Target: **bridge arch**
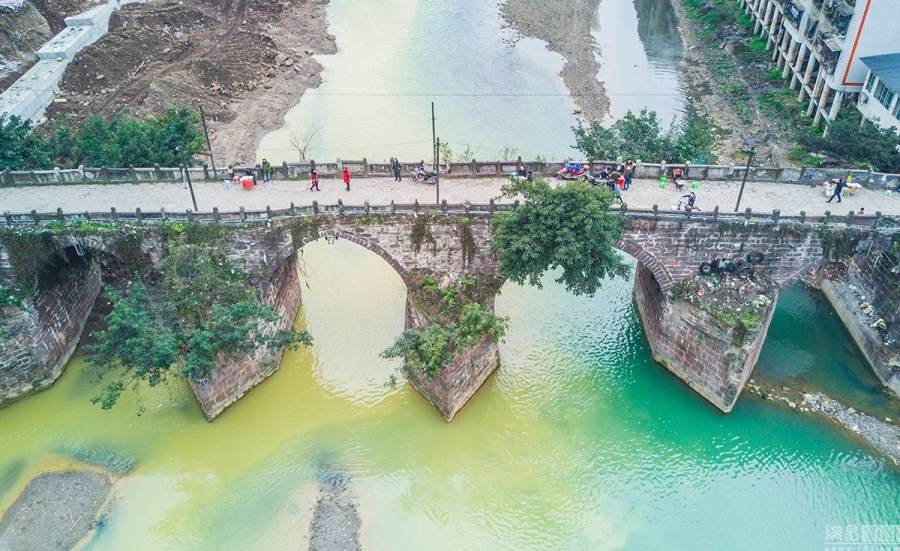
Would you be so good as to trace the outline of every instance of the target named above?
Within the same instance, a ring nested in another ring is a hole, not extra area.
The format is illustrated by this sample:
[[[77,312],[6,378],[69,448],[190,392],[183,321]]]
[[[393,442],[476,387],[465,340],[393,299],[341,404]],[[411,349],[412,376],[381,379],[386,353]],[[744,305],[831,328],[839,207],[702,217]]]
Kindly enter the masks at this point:
[[[633,257],[653,274],[661,290],[666,291],[673,287],[676,283],[672,275],[666,266],[650,252],[635,240],[628,238],[622,238],[617,245],[619,249]]]
[[[412,281],[412,276],[409,270],[404,267],[398,259],[375,241],[338,227],[325,227],[316,235],[304,236],[299,243],[294,244],[298,250],[310,243],[322,239],[328,239],[332,238],[343,239],[354,243],[374,253],[386,261],[395,271],[400,277],[408,289]]]

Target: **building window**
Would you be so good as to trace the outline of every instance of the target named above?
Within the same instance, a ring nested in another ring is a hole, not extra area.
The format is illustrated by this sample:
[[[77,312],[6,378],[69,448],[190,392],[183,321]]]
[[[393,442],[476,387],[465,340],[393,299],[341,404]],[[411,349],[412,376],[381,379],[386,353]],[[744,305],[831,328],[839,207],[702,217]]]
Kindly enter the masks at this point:
[[[885,108],[889,108],[893,100],[895,94],[882,82],[879,82],[875,90],[874,96]]]
[[[876,75],[870,71],[865,87],[866,91],[871,92],[875,83],[877,79]]]
[[[894,108],[893,113],[894,118],[900,121],[900,100],[898,100]]]

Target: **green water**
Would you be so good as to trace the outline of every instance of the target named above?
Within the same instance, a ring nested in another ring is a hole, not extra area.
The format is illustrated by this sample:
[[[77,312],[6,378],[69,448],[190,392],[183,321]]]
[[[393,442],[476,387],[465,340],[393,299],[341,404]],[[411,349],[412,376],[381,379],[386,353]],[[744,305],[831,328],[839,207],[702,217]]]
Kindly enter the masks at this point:
[[[512,319],[510,334],[500,349],[503,366],[449,426],[408,386],[384,387],[395,366],[376,357],[403,327],[404,286],[385,261],[356,245],[340,241],[332,246],[319,241],[305,248],[307,280],[302,318],[317,340],[313,350],[287,354],[278,373],[209,425],[184,387],[163,388],[144,398],[141,416],[131,400],[106,413],[87,403],[96,387],[82,375],[83,364],[75,360],[54,388],[0,411],[0,511],[36,472],[73,465],[72,455],[122,465],[133,459],[135,468],[119,479],[109,517],[90,548],[99,550],[184,549],[303,549],[316,493],[316,476],[333,470],[347,474],[362,519],[361,540],[367,549],[791,549],[822,549],[829,525],[900,524],[900,475],[828,425],[745,396],[730,416],[722,416],[652,361],[630,297],[631,281],[612,282],[595,299],[575,298],[549,282],[543,290],[505,286],[496,306]],[[792,308],[779,308],[775,322],[777,343],[792,342],[797,350],[814,345],[813,355],[835,355],[848,340],[840,332],[818,342],[802,325],[791,322]],[[848,374],[846,390],[867,397],[872,391]],[[814,302],[813,319],[828,314],[824,306]]]

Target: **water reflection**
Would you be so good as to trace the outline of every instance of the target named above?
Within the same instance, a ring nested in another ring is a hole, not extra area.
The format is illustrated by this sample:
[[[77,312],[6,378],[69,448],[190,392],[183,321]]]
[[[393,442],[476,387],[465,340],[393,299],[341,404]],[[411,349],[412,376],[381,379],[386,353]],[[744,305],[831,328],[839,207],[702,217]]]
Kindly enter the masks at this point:
[[[678,75],[683,47],[670,0],[602,0],[598,9],[593,32],[599,51],[597,55],[601,63],[600,78],[604,83],[611,102],[610,119],[618,119],[629,110],[636,112],[643,108],[657,111],[665,127],[685,110],[687,95]]]

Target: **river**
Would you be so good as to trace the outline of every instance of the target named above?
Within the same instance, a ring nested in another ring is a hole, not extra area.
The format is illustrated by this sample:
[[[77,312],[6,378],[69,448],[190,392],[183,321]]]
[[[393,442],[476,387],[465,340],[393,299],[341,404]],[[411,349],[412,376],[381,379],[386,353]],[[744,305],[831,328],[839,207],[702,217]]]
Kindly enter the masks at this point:
[[[317,130],[308,154],[314,159],[363,158],[381,161],[395,155],[405,160],[431,158],[431,101],[435,102],[437,133],[458,158],[489,160],[522,157],[562,158],[573,155],[571,127],[577,123],[574,104],[559,74],[565,59],[547,49],[541,40],[520,37],[502,21],[496,3],[459,0],[381,0],[377,1],[331,0],[328,9],[329,30],[336,38],[338,53],[317,57],[324,67],[322,86],[306,92],[298,105],[285,115],[286,127],[265,136],[258,151],[259,159],[297,161],[298,155],[291,143],[292,134],[300,138],[313,128]],[[595,15],[594,36],[601,68],[598,77],[606,83],[613,118],[646,106],[657,111],[667,124],[684,109],[685,93],[676,76],[682,46],[668,0],[605,0]]]
[[[410,386],[384,386],[396,366],[377,355],[403,329],[404,284],[384,259],[352,243],[319,241],[305,247],[304,307],[297,324],[306,324],[316,340],[313,350],[287,353],[278,372],[212,423],[207,423],[186,388],[174,385],[144,396],[142,412],[130,394],[106,413],[88,402],[99,387],[85,376],[83,360],[74,360],[55,387],[0,411],[0,510],[4,509],[34,473],[71,466],[74,457],[117,465],[133,461],[136,468],[118,482],[116,501],[90,549],[297,549],[309,524],[319,474],[336,471],[347,475],[362,519],[361,540],[367,549],[822,549],[830,526],[897,523],[900,474],[831,426],[747,395],[740,399],[732,415],[722,415],[652,361],[630,296],[631,281],[610,281],[594,299],[572,297],[548,278],[544,290],[505,285],[496,309],[511,318],[511,329],[501,349],[502,367],[449,426]],[[785,294],[757,371],[772,374],[782,364],[819,367],[842,381],[839,392],[877,401],[875,390],[833,358],[844,358],[849,339],[840,331],[821,333],[811,329],[830,311],[798,287]]]

